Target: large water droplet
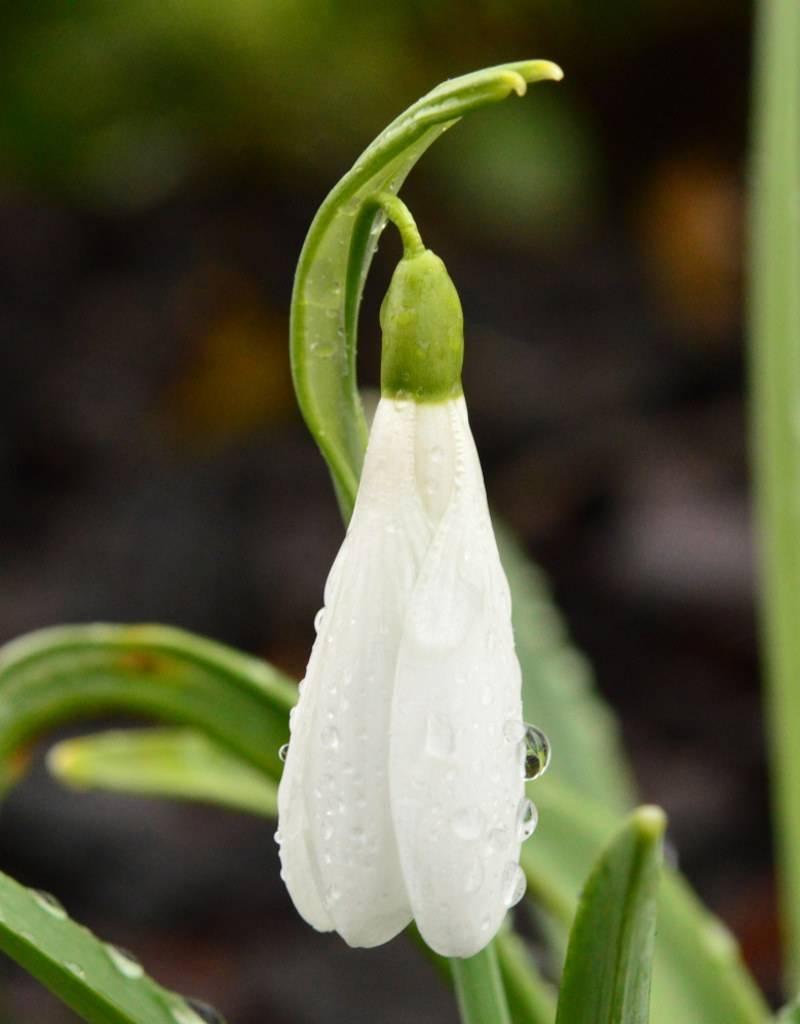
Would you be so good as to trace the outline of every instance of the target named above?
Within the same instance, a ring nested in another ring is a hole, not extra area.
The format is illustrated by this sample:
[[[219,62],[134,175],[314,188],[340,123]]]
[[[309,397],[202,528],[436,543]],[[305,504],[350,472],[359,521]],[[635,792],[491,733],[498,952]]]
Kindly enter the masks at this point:
[[[135,957],[129,952],[111,944],[105,944],[105,950],[114,967],[124,976],[130,979],[134,979],[142,977],[144,973],[143,967]]]
[[[477,838],[485,829],[485,819],[481,810],[475,806],[462,808],[453,815],[452,822],[453,832],[460,838],[467,840]]]
[[[279,760],[282,762],[285,762],[288,756],[289,750],[289,743],[285,743],[279,748],[278,753]]]
[[[453,728],[446,715],[440,712],[433,712],[429,715],[427,723],[426,749],[429,754],[438,758],[447,758],[454,752],[455,740]]]
[[[334,726],[326,726],[322,731],[320,735],[322,746],[326,749],[331,750],[335,750],[338,748],[340,740],[339,734],[337,730]]]
[[[521,802],[519,807],[517,819],[518,834],[521,841],[527,840],[534,832],[538,823],[538,813],[537,809],[530,799],[524,798]]]
[[[526,888],[526,879],[522,870],[518,864],[514,862],[509,862],[504,870],[502,880],[502,892],[504,905],[510,908],[514,906],[523,898]]]
[[[550,743],[544,732],[532,725],[524,723],[525,730],[523,739],[524,751],[523,773],[526,781],[532,781],[543,775],[549,766],[551,755]]]
[[[39,890],[33,890],[33,896],[38,905],[49,914],[58,919],[66,919],[67,915],[66,911],[58,899],[49,893]]]

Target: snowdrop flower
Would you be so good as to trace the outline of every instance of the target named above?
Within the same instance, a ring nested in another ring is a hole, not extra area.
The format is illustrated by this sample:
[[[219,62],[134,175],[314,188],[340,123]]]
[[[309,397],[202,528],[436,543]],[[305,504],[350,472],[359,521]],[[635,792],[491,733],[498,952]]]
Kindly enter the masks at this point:
[[[519,865],[520,844],[535,826],[535,810],[524,794],[525,727],[522,723],[520,667],[514,649],[509,591],[492,530],[481,470],[460,385],[463,346],[461,302],[441,260],[419,244],[399,263],[380,313],[383,331],[382,394],[373,422],[354,513],[326,584],[314,645],[291,725],[291,737],[279,793],[279,837],[282,875],[298,911],[316,930],[335,930],[352,946],[370,947],[388,941],[414,920],[428,945],[443,956],[469,957],[485,946],[496,933],[508,908],[523,896],[525,881]]]

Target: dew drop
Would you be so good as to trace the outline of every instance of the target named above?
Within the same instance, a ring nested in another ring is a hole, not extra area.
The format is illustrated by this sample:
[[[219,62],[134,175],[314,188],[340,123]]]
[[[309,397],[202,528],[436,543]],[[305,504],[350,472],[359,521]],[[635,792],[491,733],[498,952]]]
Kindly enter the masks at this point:
[[[276,830],[273,837],[276,844],[280,846],[282,842],[282,838],[280,830]]]
[[[400,388],[395,394],[394,399],[394,406],[397,411],[402,411],[409,396],[408,392]]]
[[[340,740],[339,734],[337,730],[334,726],[326,726],[322,731],[320,735],[322,746],[326,749],[331,750],[335,750],[338,748]]]
[[[188,998],[184,1001],[191,1009],[199,1020],[207,1024],[225,1024],[224,1018],[216,1009],[207,1003],[193,998]]]
[[[105,950],[114,967],[124,976],[130,979],[134,979],[142,977],[144,973],[143,967],[135,957],[127,951],[111,944],[105,944]]]
[[[285,763],[288,756],[289,750],[289,743],[285,743],[279,748],[278,752],[278,756],[280,761]]]
[[[426,750],[431,756],[439,758],[447,758],[453,753],[455,745],[455,739],[452,725],[446,716],[440,712],[432,712],[429,716],[427,721]]]
[[[507,742],[512,743],[516,743],[522,740],[525,735],[525,724],[521,721],[517,719],[509,719],[504,723],[503,730],[503,734]]]
[[[334,832],[334,827],[332,821],[327,820],[323,823],[322,830],[322,837],[323,841],[328,842],[333,838]]]
[[[314,628],[316,633],[318,634],[321,628],[324,619],[325,613],[325,608],[323,607],[318,610],[315,616],[314,621]]]
[[[523,740],[524,744],[524,777],[526,781],[532,781],[542,776],[549,766],[551,755],[550,743],[544,732],[532,725],[525,723]]]
[[[49,893],[39,890],[33,890],[33,896],[38,905],[44,910],[52,916],[58,919],[67,919],[67,914],[64,908],[57,898]]]
[[[73,961],[65,961],[64,965],[72,974],[81,979],[85,979],[85,971],[80,965]]]
[[[480,927],[482,932],[486,932],[489,930],[491,922],[488,916],[482,919]]]
[[[520,840],[524,842],[532,835],[536,828],[538,823],[538,813],[537,809],[530,799],[524,797],[520,804],[518,812],[517,821],[518,835]]]
[[[479,808],[475,806],[462,808],[454,814],[451,822],[453,831],[459,838],[467,840],[477,838],[483,831],[485,827],[485,817]]]
[[[502,882],[502,887],[503,901],[506,907],[514,907],[522,898],[526,889],[526,879],[522,870],[518,864],[512,861],[506,865],[503,873]]]
[[[332,906],[338,902],[341,896],[340,890],[335,886],[330,886],[325,893],[325,901],[328,906]]]

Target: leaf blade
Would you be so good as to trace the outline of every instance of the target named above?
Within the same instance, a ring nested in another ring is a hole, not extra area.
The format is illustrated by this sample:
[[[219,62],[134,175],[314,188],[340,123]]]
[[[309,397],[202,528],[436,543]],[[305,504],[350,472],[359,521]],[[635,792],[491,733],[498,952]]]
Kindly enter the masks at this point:
[[[48,751],[47,762],[51,774],[62,784],[78,789],[98,788],[135,795],[200,801],[272,818],[277,814],[277,785],[262,773],[195,730],[180,728],[148,728],[110,731],[63,741]]]
[[[272,778],[280,778],[279,746],[288,739],[288,713],[296,698],[296,689],[282,673],[261,661],[185,631],[163,626],[120,626],[98,624],[49,628],[24,636],[0,648],[0,786],[11,783],[19,772],[19,750],[53,725],[111,711],[123,711],[195,727]]]
[[[660,870],[665,816],[657,807],[642,807],[635,811],[597,860],[585,884],[571,932],[557,1010],[556,1024],[647,1024],[649,1016],[650,986],[656,917],[656,899]]]
[[[202,1024],[201,1020],[180,996],[163,988],[145,974],[128,956],[99,940],[85,928],[73,921],[56,905],[50,903],[0,871],[0,949],[14,960],[90,1024]]]

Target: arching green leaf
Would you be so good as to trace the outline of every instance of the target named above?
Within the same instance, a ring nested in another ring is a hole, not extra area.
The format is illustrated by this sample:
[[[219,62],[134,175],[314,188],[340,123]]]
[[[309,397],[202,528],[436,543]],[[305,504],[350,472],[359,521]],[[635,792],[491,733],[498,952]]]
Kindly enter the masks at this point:
[[[288,713],[296,698],[296,688],[279,671],[261,661],[201,637],[169,627],[94,625],[57,627],[28,634],[0,648],[0,788],[12,781],[22,768],[20,752],[42,732],[58,724],[116,710],[194,727],[275,779],[280,777],[279,747],[288,739]]]

